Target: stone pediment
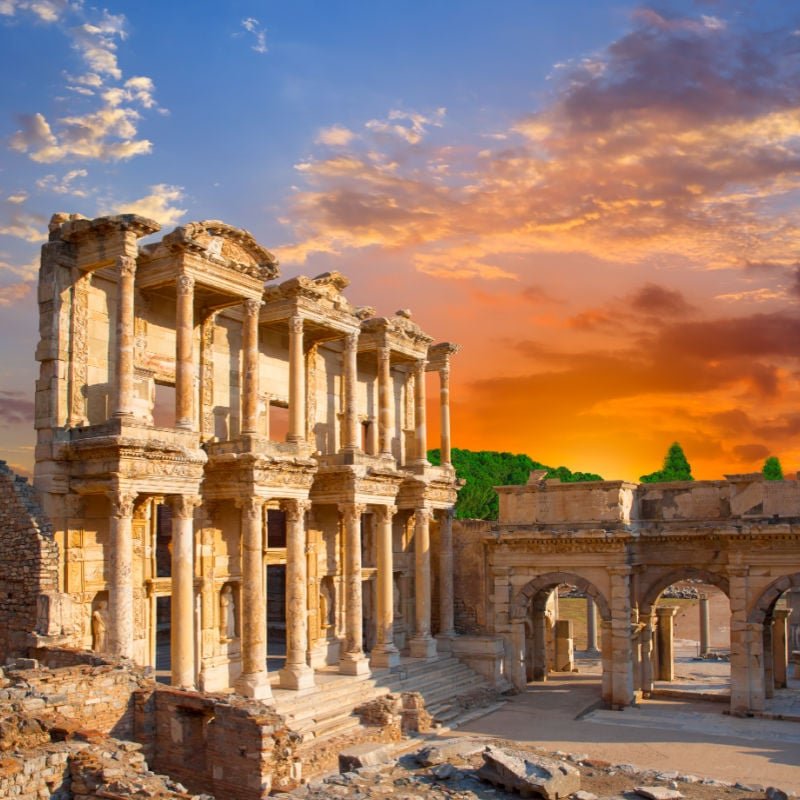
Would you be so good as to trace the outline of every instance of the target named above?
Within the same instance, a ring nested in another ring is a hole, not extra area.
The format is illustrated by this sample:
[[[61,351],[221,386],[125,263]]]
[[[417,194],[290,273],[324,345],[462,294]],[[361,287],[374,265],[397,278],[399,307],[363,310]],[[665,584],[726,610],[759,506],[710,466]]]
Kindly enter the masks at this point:
[[[260,245],[248,231],[234,227],[217,220],[207,220],[185,224],[177,228],[165,237],[156,249],[166,248],[171,251],[189,251],[251,277],[265,281],[278,277],[278,261],[272,254]]]
[[[373,317],[362,321],[361,328],[364,333],[382,333],[388,337],[395,339],[395,343],[405,341],[418,347],[422,346],[426,348],[433,342],[433,338],[428,335],[412,319],[409,311],[403,310],[390,317]]]

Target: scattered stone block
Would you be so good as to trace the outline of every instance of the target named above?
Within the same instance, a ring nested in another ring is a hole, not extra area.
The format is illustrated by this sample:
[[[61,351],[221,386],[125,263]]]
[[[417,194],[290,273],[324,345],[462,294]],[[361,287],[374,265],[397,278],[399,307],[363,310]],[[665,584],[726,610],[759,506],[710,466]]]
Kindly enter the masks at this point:
[[[768,787],[765,791],[765,796],[766,800],[788,800],[788,793],[779,788],[775,787]]]
[[[463,759],[484,749],[484,744],[475,740],[460,738],[454,738],[430,744],[422,748],[414,754],[414,758],[423,766],[433,766],[457,758]]]
[[[339,754],[339,770],[342,774],[354,771],[363,767],[373,766],[387,762],[393,759],[393,749],[391,745],[386,744],[364,743],[343,749]]]
[[[579,790],[571,796],[576,800],[598,800],[598,796],[592,793],[583,790]]]
[[[504,787],[508,791],[515,791],[526,797],[533,794],[540,795],[547,800],[559,800],[572,794],[580,789],[580,773],[575,767],[566,762],[519,751],[512,751],[489,746],[483,752],[484,763],[477,772],[480,778],[495,785]]]
[[[681,800],[683,796],[680,791],[666,787],[654,786],[640,786],[633,789],[636,793],[650,800]]]

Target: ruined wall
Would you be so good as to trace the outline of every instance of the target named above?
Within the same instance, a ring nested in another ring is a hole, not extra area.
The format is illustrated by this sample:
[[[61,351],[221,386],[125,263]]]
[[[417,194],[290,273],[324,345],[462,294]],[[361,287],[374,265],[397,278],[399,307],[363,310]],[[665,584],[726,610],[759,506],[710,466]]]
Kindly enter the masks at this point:
[[[30,632],[37,630],[37,607],[43,602],[38,598],[42,595],[56,596],[58,587],[58,550],[51,527],[37,504],[33,487],[23,478],[14,474],[4,461],[0,461],[0,664],[10,655],[23,655],[30,640]],[[49,620],[39,620],[39,633],[56,633],[41,627],[50,628]],[[43,609],[46,617],[50,606]]]
[[[487,615],[488,591],[485,550],[482,538],[490,533],[494,522],[485,520],[466,520],[454,519],[453,524],[454,618],[456,631],[461,634],[479,634],[487,632]]]

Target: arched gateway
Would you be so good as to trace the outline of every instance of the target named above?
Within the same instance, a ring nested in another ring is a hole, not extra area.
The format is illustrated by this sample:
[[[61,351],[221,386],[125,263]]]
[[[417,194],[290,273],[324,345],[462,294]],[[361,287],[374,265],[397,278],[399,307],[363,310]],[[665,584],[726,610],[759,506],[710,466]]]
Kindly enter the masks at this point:
[[[499,487],[500,519],[483,537],[486,575],[494,582],[486,612],[486,631],[504,639],[508,678],[520,689],[532,678],[542,678],[541,653],[533,656],[535,669],[530,669],[531,643],[540,648],[542,617],[549,594],[559,583],[573,585],[594,602],[600,617],[604,699],[612,706],[625,706],[653,690],[658,645],[671,636],[670,614],[655,614],[657,600],[667,586],[684,579],[714,585],[729,598],[731,611],[731,711],[740,714],[761,710],[786,673],[788,608],[775,606],[781,596],[800,585],[800,481],[765,481],[760,473],[727,476],[725,480],[640,485],[617,481],[564,484],[533,475],[528,485]]]

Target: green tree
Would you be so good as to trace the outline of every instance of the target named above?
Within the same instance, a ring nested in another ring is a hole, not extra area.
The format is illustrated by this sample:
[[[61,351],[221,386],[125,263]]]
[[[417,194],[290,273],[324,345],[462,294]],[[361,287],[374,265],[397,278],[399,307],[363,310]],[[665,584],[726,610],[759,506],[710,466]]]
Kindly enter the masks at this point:
[[[453,448],[451,455],[452,463],[457,475],[465,484],[459,492],[456,508],[456,517],[464,519],[497,519],[499,514],[499,500],[493,487],[503,485],[520,485],[526,483],[531,471],[546,469],[548,478],[558,478],[563,482],[602,480],[602,476],[592,473],[574,472],[563,466],[553,468],[533,460],[527,455],[493,451],[473,451]],[[435,465],[440,465],[440,450],[428,450],[428,460]]]
[[[678,442],[674,442],[669,448],[664,459],[663,465],[661,470],[641,476],[639,480],[643,483],[654,483],[676,481],[690,481],[694,480],[691,474],[691,467],[681,446]]]
[[[771,456],[766,459],[762,468],[762,473],[766,480],[783,480],[784,477],[782,467],[778,457]]]

